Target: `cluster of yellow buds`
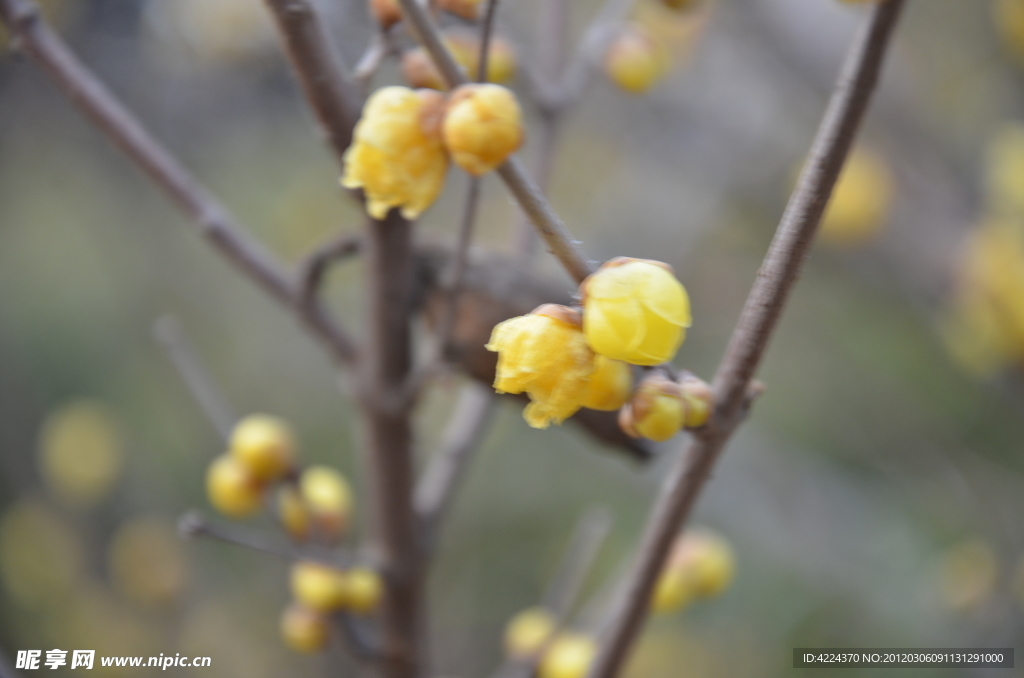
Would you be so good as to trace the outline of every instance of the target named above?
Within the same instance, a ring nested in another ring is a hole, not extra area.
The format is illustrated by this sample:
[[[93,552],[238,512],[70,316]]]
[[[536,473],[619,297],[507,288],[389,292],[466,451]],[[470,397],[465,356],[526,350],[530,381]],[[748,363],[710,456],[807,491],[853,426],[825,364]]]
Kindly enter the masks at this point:
[[[494,388],[502,393],[526,393],[531,401],[523,414],[529,425],[544,429],[551,423],[560,423],[582,407],[620,412],[620,424],[627,434],[665,441],[680,429],[704,426],[710,415],[711,392],[705,383],[689,374],[678,382],[652,371],[633,389],[632,365],[653,366],[670,361],[683,341],[691,321],[688,295],[665,263],[619,257],[608,262],[581,283],[579,293],[583,311],[555,304],[544,304],[527,315],[506,320],[495,327],[486,348],[499,354]]]
[[[719,596],[729,585],[735,576],[735,557],[729,543],[720,535],[706,528],[693,528],[678,538],[657,583],[652,599],[652,609],[658,613],[671,613],[679,610],[695,599]]]
[[[361,615],[370,614],[378,608],[383,596],[383,583],[379,574],[373,570],[362,567],[354,567],[346,570],[315,562],[301,561],[292,566],[290,584],[293,600],[283,611],[280,622],[281,634],[288,646],[297,652],[315,652],[323,649],[328,639],[329,615],[339,612]]]
[[[553,614],[545,608],[535,607],[523,611],[514,616],[506,626],[504,642],[507,657],[516,660],[536,659],[538,678],[585,678],[597,655],[598,644],[591,636],[577,631],[559,629]]]
[[[342,474],[326,466],[312,466],[299,473],[295,468],[296,447],[293,433],[287,423],[278,418],[266,415],[250,415],[239,422],[232,432],[228,451],[210,464],[206,478],[207,495],[211,504],[221,513],[234,518],[243,518],[254,514],[262,507],[273,485],[279,485],[274,510],[281,524],[292,537],[300,541],[314,536],[330,543],[341,537],[347,528],[352,508],[352,495],[347,481]]]
[[[492,84],[471,84],[455,89],[448,97],[429,89],[414,90],[398,86],[382,88],[369,98],[354,132],[353,144],[345,154],[342,185],[347,188],[361,188],[365,192],[367,211],[374,218],[381,219],[393,208],[399,208],[403,217],[413,220],[433,203],[442,190],[450,153],[457,165],[476,176],[498,166],[517,150],[522,141],[521,111],[514,95],[503,86]]]
[[[987,160],[983,213],[979,225],[970,232],[962,250],[959,273],[943,328],[943,336],[953,357],[967,369],[980,376],[990,376],[1005,367],[1024,364],[1024,225],[1024,124],[1003,126],[992,138]]]

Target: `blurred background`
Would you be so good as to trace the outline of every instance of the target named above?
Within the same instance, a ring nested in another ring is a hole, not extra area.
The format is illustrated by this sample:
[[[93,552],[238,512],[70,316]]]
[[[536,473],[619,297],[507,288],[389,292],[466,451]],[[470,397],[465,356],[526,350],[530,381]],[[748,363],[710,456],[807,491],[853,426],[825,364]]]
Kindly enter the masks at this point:
[[[1024,637],[1024,3],[1017,0],[911,0],[857,150],[760,373],[768,390],[723,458],[697,509],[697,522],[723,534],[736,552],[737,578],[725,595],[651,621],[630,667],[631,678],[790,675],[793,646],[1009,647]],[[23,56],[0,52],[0,641],[8,661],[18,649],[96,649],[98,655],[209,654],[217,677],[355,675],[344,658],[292,655],[278,637],[278,617],[287,600],[287,562],[219,543],[178,539],[174,520],[189,508],[213,515],[204,495],[204,468],[224,449],[151,334],[155,319],[173,313],[237,412],[271,412],[293,422],[304,462],[330,463],[362,487],[350,386],[286,313],[223,263],[154,188],[92,129]],[[549,192],[554,205],[595,259],[621,255],[667,260],[691,293],[695,323],[676,363],[710,379],[770,239],[864,5],[833,0],[710,0],[676,12],[641,0],[633,17],[669,60],[657,83],[639,97],[600,74],[563,123]],[[293,263],[326,238],[361,227],[360,209],[338,189],[338,172],[301,100],[258,0],[51,0],[46,11],[81,56],[274,251]],[[595,591],[635,546],[654,493],[680,439],[646,467],[599,446],[574,427],[532,431],[514,401],[503,405],[454,506],[430,580],[437,675],[486,676],[501,659],[501,631],[511,615],[538,602],[578,517],[593,504],[610,507],[615,523],[587,586]],[[518,53],[514,87],[527,102],[541,0],[504,0],[497,28]],[[505,252],[513,248],[517,211],[497,179],[486,177],[478,243]],[[350,64],[358,60],[373,30],[361,0],[323,2]],[[417,227],[426,238],[452,238],[468,182],[453,169],[444,194]],[[330,301],[357,330],[360,324],[361,264],[356,259],[331,272]],[[418,415],[423,456],[435,446],[460,383],[450,379],[436,388]],[[573,45],[600,8],[591,0],[570,0]],[[538,154],[536,109],[528,104],[527,160]],[[393,58],[375,76],[374,86],[403,82]],[[544,255],[536,271],[571,286],[554,261]],[[917,675],[975,675],[970,670],[917,670]],[[248,528],[273,530],[271,520],[259,517]],[[357,507],[354,544],[367,517]]]

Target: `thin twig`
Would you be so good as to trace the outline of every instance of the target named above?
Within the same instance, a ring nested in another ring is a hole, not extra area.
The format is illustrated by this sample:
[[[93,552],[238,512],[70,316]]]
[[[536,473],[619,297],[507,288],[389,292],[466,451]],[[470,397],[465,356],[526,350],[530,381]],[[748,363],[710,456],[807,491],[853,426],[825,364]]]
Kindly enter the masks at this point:
[[[191,538],[204,537],[231,544],[289,560],[299,560],[310,559],[307,555],[289,545],[277,543],[267,539],[262,535],[255,534],[213,523],[196,511],[190,511],[180,516],[178,523],[178,530],[184,536]]]
[[[559,96],[554,103],[557,108],[564,109],[580,99],[596,70],[595,65],[599,63],[610,41],[615,36],[615,31],[627,17],[635,0],[608,0],[591,23],[580,41],[573,59],[566,69],[558,90]]]
[[[303,260],[299,267],[300,298],[304,304],[308,304],[315,300],[327,270],[330,265],[358,253],[361,243],[361,234],[342,234],[318,247]]]
[[[225,443],[230,440],[231,434],[238,417],[184,333],[177,319],[169,314],[157,319],[153,325],[153,335],[164,349],[200,409]]]
[[[436,339],[436,349],[437,357],[443,360],[457,316],[458,302],[464,280],[470,246],[472,241],[476,220],[481,187],[481,178],[474,176],[470,176],[462,219],[460,225],[452,271],[452,278],[447,294],[446,302],[441,314]],[[478,71],[476,77],[478,82],[486,82],[489,51],[498,0],[487,0],[486,7],[480,29]]]
[[[552,92],[561,79],[565,65],[566,44],[568,40],[568,0],[548,0],[541,5],[538,24],[541,77],[542,81],[536,89],[540,92]],[[535,179],[541,191],[548,194],[561,123],[562,115],[566,107],[552,104],[554,97],[545,94],[536,97],[540,114],[536,160],[533,169]],[[528,271],[539,245],[538,235],[524,211],[520,212],[513,235],[515,239],[515,250],[524,273]]]
[[[360,88],[348,75],[339,51],[310,0],[264,0],[274,18],[290,60],[306,97],[315,113],[325,137],[339,162],[351,142],[352,134],[362,103]]]
[[[497,397],[492,388],[471,382],[461,389],[451,418],[445,430],[441,446],[433,455],[416,488],[415,504],[422,526],[423,537],[429,551],[436,542],[436,536],[443,517],[451,504],[457,487],[488,428],[497,404]]]
[[[331,629],[338,636],[345,647],[354,657],[364,662],[370,663],[378,661],[381,656],[379,638],[366,626],[362,620],[346,612],[338,612],[330,617],[332,622]]]
[[[385,30],[381,29],[375,34],[353,70],[353,79],[365,89],[388,56],[395,51],[389,35]]]
[[[538,230],[552,254],[556,256],[573,279],[580,283],[594,268],[576,240],[572,238],[565,225],[529,176],[519,159],[514,156],[498,168],[498,172],[521,207]],[[442,40],[438,28],[426,9],[416,0],[399,0],[404,15],[415,38],[426,50],[447,86],[452,88],[469,83],[467,78]]]
[[[74,54],[42,18],[32,0],[0,0],[0,17],[6,22],[24,50],[84,114],[160,187],[197,226],[199,230],[223,256],[281,303],[295,310],[302,321],[324,344],[339,362],[349,365],[356,360],[356,347],[347,332],[335,317],[319,305],[305,306],[299,303],[298,287],[291,277],[263,246],[251,238],[228,210],[160,144],[138,120]]]
[[[711,423],[703,430],[697,432],[668,476],[648,522],[636,562],[628,578],[622,599],[618,602],[597,660],[587,678],[613,678],[618,675],[643,625],[654,586],[676,535],[682,529],[715,461],[749,406],[751,382],[797,276],[877,83],[886,52],[904,2],[900,0],[884,0],[871,10],[870,18],[853,43],[811,149],[808,160],[783,215],[714,380],[715,410]]]

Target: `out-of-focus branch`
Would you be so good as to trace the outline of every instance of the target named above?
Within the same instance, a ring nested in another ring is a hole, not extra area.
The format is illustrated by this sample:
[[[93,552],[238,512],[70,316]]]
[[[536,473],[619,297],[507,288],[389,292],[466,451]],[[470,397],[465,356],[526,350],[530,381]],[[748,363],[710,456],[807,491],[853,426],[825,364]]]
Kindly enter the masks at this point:
[[[715,407],[711,422],[693,437],[668,476],[648,522],[635,565],[627,578],[623,598],[618,601],[607,633],[602,640],[599,655],[587,678],[615,678],[622,668],[646,618],[651,595],[674,539],[685,523],[717,457],[749,407],[751,382],[797,276],[877,83],[888,46],[904,2],[900,0],[884,0],[871,10],[870,18],[853,43],[803,169],[729,343],[714,380]]]
[[[228,442],[238,417],[208,371],[203,364],[194,348],[188,340],[176,318],[170,315],[166,315],[157,319],[153,325],[153,335],[165,350],[172,363],[202,412],[218,433],[224,442]]]
[[[22,48],[87,117],[160,187],[198,227],[200,231],[223,256],[281,303],[290,307],[340,362],[347,364],[355,362],[356,348],[348,334],[335,317],[319,305],[304,305],[300,303],[298,286],[268,251],[251,238],[225,207],[181,165],[83,63],[70,50],[59,36],[48,26],[31,0],[0,0],[0,16],[17,37]]]
[[[614,36],[616,28],[626,19],[635,0],[607,0],[582,37],[572,60],[566,69],[560,85],[557,89],[558,97],[552,104],[557,108],[565,108],[576,102],[583,94],[595,71],[595,65],[599,63],[610,41]]]
[[[311,304],[316,297],[327,270],[332,264],[358,253],[361,243],[361,234],[343,234],[326,242],[318,247],[305,258],[299,266],[300,296],[304,304]]]
[[[551,643],[562,629],[568,625],[581,590],[611,527],[612,519],[610,511],[605,507],[592,507],[584,513],[578,521],[557,569],[541,601],[541,606],[552,614],[555,622],[555,630],[535,653],[528,657],[510,658],[495,672],[494,678],[530,678],[535,675],[538,663]]]
[[[592,270],[592,265],[577,242],[572,237],[541,191],[531,179],[519,159],[513,156],[497,170],[514,197],[541,235],[552,254],[556,256],[573,279],[580,283]],[[399,0],[404,15],[415,38],[426,50],[445,83],[451,88],[468,83],[468,80],[441,39],[440,33],[429,13],[417,0]]]
[[[422,526],[423,537],[429,552],[435,544],[441,521],[452,502],[455,492],[471,460],[478,449],[493,417],[497,398],[492,388],[474,383],[470,383],[461,389],[451,418],[445,430],[440,448],[433,455],[416,488],[415,504]]]
[[[314,111],[327,141],[339,162],[351,142],[353,129],[358,118],[363,98],[359,87],[346,71],[339,50],[327,31],[311,0],[264,0],[274,18],[294,70],[307,99]]]
[[[231,527],[215,524],[196,511],[189,511],[178,518],[178,530],[182,535],[190,538],[203,537],[231,544],[289,560],[312,559],[290,545],[277,543],[267,539],[261,535],[253,534]],[[335,565],[328,561],[326,564]]]
[[[385,60],[395,49],[386,30],[382,29],[376,32],[353,70],[353,78],[361,87],[366,88]]]

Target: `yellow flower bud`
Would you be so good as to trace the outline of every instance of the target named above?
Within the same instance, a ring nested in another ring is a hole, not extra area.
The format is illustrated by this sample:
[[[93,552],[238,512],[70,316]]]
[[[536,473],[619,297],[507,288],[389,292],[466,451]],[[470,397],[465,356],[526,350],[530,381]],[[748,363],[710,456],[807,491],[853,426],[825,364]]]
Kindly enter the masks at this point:
[[[613,411],[620,409],[629,397],[632,386],[632,375],[630,366],[624,362],[607,358],[601,355],[595,355],[594,369],[590,376],[588,391],[583,402],[583,407],[596,410]]]
[[[581,633],[568,632],[560,635],[551,643],[541,660],[538,667],[538,678],[585,678],[589,671],[596,657],[598,648],[597,643],[590,637]]]
[[[1016,123],[1002,125],[993,134],[987,146],[985,170],[985,196],[988,209],[995,214],[1015,219],[1024,218],[1024,125]],[[1020,5],[1024,10],[1024,1]]]
[[[878,235],[886,223],[892,202],[893,192],[893,180],[887,165],[880,155],[862,148],[856,148],[850,155],[843,169],[821,222],[821,239],[827,243],[839,247],[857,247],[867,243]]]
[[[702,380],[691,374],[685,374],[680,382],[680,390],[685,406],[685,413],[684,428],[695,428],[705,425],[710,418],[713,396],[710,386]]]
[[[110,493],[121,474],[124,464],[124,449],[123,438],[114,414],[105,404],[97,401],[80,400],[62,407],[48,416],[42,428],[39,449],[40,472],[49,489],[62,500],[76,507],[95,505]]]
[[[442,10],[471,21],[478,19],[480,0],[437,0],[437,6]]]
[[[629,435],[636,437],[643,437],[660,442],[670,439],[681,429],[685,421],[686,407],[678,384],[658,374],[650,374],[641,382],[627,405],[620,410],[619,422],[622,429]]]
[[[384,596],[384,585],[381,577],[376,571],[366,568],[359,567],[349,570],[346,574],[346,590],[345,607],[356,614],[365,614],[375,611],[379,606]]]
[[[280,622],[280,632],[287,646],[297,652],[310,653],[322,650],[327,643],[328,637],[327,621],[324,616],[301,605],[293,603],[284,610]]]
[[[687,293],[667,265],[657,262],[620,257],[606,263],[582,283],[580,290],[584,305],[583,324],[587,342],[595,352],[610,358],[640,365],[657,365],[671,359],[685,338],[685,331],[691,324],[690,306]]]
[[[527,393],[532,401],[524,411],[525,420],[534,428],[546,428],[551,422],[560,423],[577,411],[581,406],[589,388],[589,378],[594,368],[594,355],[587,345],[579,324],[579,314],[568,307],[549,304],[536,308],[531,314],[506,320],[495,327],[486,348],[499,353],[494,389],[502,393]]]
[[[339,609],[347,602],[347,582],[345,573],[330,567],[315,562],[301,561],[291,566],[290,585],[293,597],[308,609],[321,612],[326,612]]]
[[[676,541],[666,567],[668,571],[681,572],[688,582],[692,595],[700,597],[713,597],[722,593],[733,580],[735,572],[735,556],[728,542],[720,534],[705,528],[695,528],[689,530]]]
[[[608,47],[604,60],[605,71],[610,80],[627,92],[639,94],[647,91],[666,73],[669,63],[669,57],[666,49],[649,31],[637,24],[632,24],[620,32]]]
[[[427,88],[435,90],[446,90],[445,84],[439,72],[434,65],[430,57],[421,46],[404,52],[401,59],[401,70],[406,83],[415,88]]]
[[[680,11],[684,11],[692,9],[702,4],[704,0],[661,0],[662,5],[671,9]]]
[[[1005,47],[1011,54],[1019,59],[1024,61],[1024,0],[997,0],[992,4],[993,20],[998,33]]]
[[[208,468],[206,482],[208,499],[217,510],[226,515],[237,518],[244,517],[256,512],[261,506],[264,486],[248,469],[232,456],[225,454],[214,460]]]
[[[505,650],[509,657],[523,659],[531,657],[537,653],[556,630],[556,620],[548,610],[540,607],[533,607],[516,614],[510,621],[505,628],[504,643]]]
[[[309,510],[318,533],[329,538],[335,538],[343,534],[348,524],[352,506],[351,490],[347,481],[340,473],[326,466],[313,466],[306,469],[302,474],[299,481],[300,494]]]
[[[455,163],[474,176],[479,176],[497,167],[519,148],[523,135],[520,109],[514,94],[503,86],[492,84],[470,84],[459,87],[451,95],[443,123],[444,142]]]
[[[385,30],[396,24],[402,20],[402,13],[397,0],[369,0],[369,6],[371,14],[381,26]]]
[[[232,432],[229,447],[229,453],[259,481],[277,480],[291,469],[295,455],[295,445],[293,435],[287,423],[281,419],[266,415],[250,415],[239,422]]]
[[[693,590],[688,580],[682,572],[676,569],[666,568],[660,575],[656,584],[652,599],[651,607],[653,612],[660,614],[665,614],[677,612],[690,602],[693,597]]]
[[[352,145],[345,154],[345,171],[341,183],[345,188],[362,188],[365,192],[368,212],[374,219],[383,219],[391,208],[400,208],[402,217],[413,220],[432,204],[442,189],[447,168],[447,157],[443,148],[438,124],[443,107],[442,95],[430,90],[416,90],[395,86],[379,89],[366,101],[360,121],[356,126]]]
[[[311,520],[310,512],[297,488],[290,484],[280,487],[277,496],[277,506],[278,518],[281,524],[292,538],[298,540],[305,540],[309,535]]]

